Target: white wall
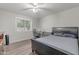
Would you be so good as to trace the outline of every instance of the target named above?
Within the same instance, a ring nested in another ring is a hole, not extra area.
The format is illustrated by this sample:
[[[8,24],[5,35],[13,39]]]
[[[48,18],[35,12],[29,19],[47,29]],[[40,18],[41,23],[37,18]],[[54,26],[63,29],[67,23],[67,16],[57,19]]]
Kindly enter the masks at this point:
[[[58,19],[55,20],[55,25],[53,26],[57,26],[62,27],[60,26],[64,27],[63,26],[69,27],[67,26],[72,27],[78,26],[79,28],[79,7],[76,8],[70,9],[71,10],[64,11],[60,13],[59,13],[56,15]]]
[[[49,16],[48,16],[40,20],[40,27],[42,31],[51,32],[52,29],[51,29],[54,25],[56,17],[55,15],[51,15]]]
[[[46,31],[52,30],[50,29],[53,27],[75,27],[75,26],[79,27],[79,7],[75,7],[77,8],[68,9],[70,10],[63,11],[59,13],[50,15],[40,20],[41,21],[41,25],[40,23],[41,26],[42,31],[44,29]],[[42,28],[43,28],[43,29],[42,30]]]
[[[33,20],[33,24],[32,28],[35,29],[37,29],[38,30],[40,26],[40,19],[38,18],[34,18]]]
[[[16,42],[24,40],[31,39],[32,37],[32,31],[26,32],[17,32],[15,25],[16,16],[17,17],[19,17],[31,20],[33,20],[28,17],[18,14],[6,11],[4,11],[0,10],[0,32],[3,32],[9,35],[10,44],[11,43]]]

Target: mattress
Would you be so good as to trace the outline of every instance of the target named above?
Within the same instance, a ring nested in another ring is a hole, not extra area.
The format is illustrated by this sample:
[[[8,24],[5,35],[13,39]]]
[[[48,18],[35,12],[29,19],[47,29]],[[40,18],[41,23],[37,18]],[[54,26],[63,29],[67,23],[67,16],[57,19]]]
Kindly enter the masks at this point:
[[[36,39],[32,39],[38,42],[42,43],[48,46],[56,49],[67,54],[72,55],[78,55],[78,43],[76,38],[64,37],[62,37],[51,35],[49,36],[48,36]]]

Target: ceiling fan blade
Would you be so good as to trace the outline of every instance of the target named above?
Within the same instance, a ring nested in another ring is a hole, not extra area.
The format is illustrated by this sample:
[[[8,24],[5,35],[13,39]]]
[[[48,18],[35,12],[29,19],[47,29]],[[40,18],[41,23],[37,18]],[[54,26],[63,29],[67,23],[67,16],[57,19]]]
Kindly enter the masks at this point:
[[[33,7],[39,6],[38,7],[45,5],[43,4],[45,3],[36,3],[36,5],[33,3],[28,3]]]
[[[32,3],[29,4],[33,7],[34,7],[36,6]]]
[[[34,7],[30,4],[32,3],[27,3],[23,5],[25,5],[25,7],[30,8]]]
[[[22,9],[22,11],[25,11],[31,9],[33,8],[24,8],[26,9]]]

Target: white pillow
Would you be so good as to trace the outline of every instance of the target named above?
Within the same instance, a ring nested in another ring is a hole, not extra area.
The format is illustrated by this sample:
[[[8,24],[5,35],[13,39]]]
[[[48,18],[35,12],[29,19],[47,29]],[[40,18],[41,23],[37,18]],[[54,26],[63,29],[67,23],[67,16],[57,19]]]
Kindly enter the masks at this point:
[[[58,36],[62,36],[64,34],[62,33],[54,33],[54,35]]]
[[[76,38],[77,37],[73,34],[63,34],[63,36],[68,37]]]

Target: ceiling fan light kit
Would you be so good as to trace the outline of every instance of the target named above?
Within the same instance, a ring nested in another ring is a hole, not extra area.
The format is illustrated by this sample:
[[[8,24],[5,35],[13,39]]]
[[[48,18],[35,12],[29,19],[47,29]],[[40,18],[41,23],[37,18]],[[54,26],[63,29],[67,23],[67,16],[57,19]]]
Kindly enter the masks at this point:
[[[39,7],[43,4],[37,3],[29,3],[26,5],[29,5],[29,7],[22,10],[25,10],[23,11],[30,10],[35,14],[38,14],[39,11],[43,9],[44,8],[41,8]]]
[[[39,4],[37,3],[33,3],[33,5],[37,6]]]
[[[32,11],[35,13],[37,13],[39,9],[38,7],[38,3],[33,3],[34,6],[33,7]]]

